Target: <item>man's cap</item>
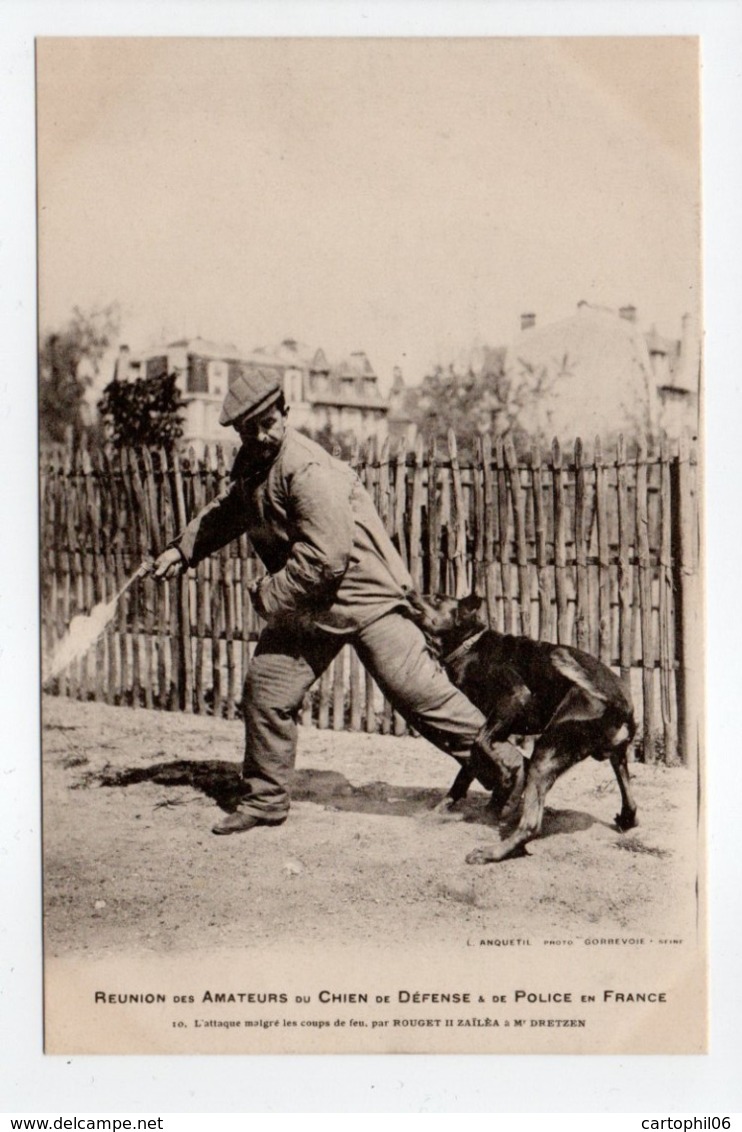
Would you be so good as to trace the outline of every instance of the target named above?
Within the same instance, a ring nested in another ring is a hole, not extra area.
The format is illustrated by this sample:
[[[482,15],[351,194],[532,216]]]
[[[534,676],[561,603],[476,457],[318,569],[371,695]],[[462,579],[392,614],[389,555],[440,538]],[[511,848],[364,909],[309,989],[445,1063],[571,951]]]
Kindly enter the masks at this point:
[[[276,371],[260,368],[244,368],[232,383],[224,400],[219,420],[220,425],[225,426],[231,425],[240,418],[248,419],[261,413],[277,401],[283,391],[281,377]]]

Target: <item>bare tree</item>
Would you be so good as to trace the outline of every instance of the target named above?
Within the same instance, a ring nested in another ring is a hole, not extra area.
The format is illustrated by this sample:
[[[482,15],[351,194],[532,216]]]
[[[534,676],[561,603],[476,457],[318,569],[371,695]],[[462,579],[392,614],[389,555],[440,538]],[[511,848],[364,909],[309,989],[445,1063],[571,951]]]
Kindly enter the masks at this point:
[[[559,379],[571,375],[571,364],[567,355],[548,365],[534,365],[520,358],[514,365],[506,365],[505,349],[484,347],[464,366],[453,363],[438,366],[423,379],[413,416],[420,431],[428,437],[445,438],[449,428],[454,430],[461,450],[470,455],[475,446],[477,436],[489,433],[495,438],[511,437],[517,448],[527,447],[534,441],[544,442],[550,439],[550,405],[558,394]]]
[[[86,390],[99,374],[103,358],[118,336],[120,324],[120,311],[117,303],[112,303],[105,307],[86,312],[76,306],[68,323],[60,330],[51,330],[44,333],[39,345],[39,420],[41,441],[64,442],[71,435],[75,438],[91,427],[86,417],[84,399]]]

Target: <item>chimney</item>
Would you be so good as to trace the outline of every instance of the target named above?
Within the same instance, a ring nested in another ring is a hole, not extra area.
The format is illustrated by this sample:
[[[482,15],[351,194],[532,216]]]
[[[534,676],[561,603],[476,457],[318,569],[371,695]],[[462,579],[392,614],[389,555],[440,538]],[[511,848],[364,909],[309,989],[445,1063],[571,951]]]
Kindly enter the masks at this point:
[[[621,306],[619,313],[620,318],[632,323],[636,323],[637,319],[637,310],[635,306],[631,305]]]
[[[534,327],[536,322],[536,314],[531,312],[526,313],[522,313],[520,319],[521,333]]]
[[[115,364],[114,373],[114,381],[127,381],[129,378],[130,352],[128,345],[122,344],[119,350],[119,354]]]

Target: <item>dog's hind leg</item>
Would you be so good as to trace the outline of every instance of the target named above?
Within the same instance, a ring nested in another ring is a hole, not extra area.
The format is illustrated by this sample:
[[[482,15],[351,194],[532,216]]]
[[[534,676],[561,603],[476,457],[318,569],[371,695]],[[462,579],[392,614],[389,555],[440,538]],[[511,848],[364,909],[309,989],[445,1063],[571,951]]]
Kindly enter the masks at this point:
[[[488,686],[486,690],[490,705],[487,721],[480,731],[469,757],[462,766],[447,795],[435,808],[434,813],[441,814],[449,813],[465,795],[475,779],[493,794],[489,805],[497,815],[504,806],[510,812],[519,800],[525,778],[521,753],[513,746],[505,742],[531,700],[531,693],[515,670],[503,665],[498,671],[496,689]],[[481,688],[464,685],[462,689],[474,703],[481,707]]]
[[[470,762],[471,773],[491,794],[489,808],[492,816],[499,820],[508,820],[517,809],[525,783],[525,764],[522,752],[507,739],[523,723],[533,695],[516,670],[504,665],[497,673],[497,692],[485,725],[481,730],[471,751]]]
[[[631,790],[627,756],[629,742],[627,740],[610,754],[610,759],[618,784],[621,796],[622,807],[620,813],[616,815],[615,822],[618,829],[623,832],[635,827],[638,823],[636,817],[637,807]]]
[[[474,779],[474,775],[468,759],[461,767],[446,796],[437,803],[431,812],[434,816],[443,817],[452,813],[457,803],[465,797]]]
[[[491,792],[489,807],[498,820],[507,820],[517,808],[523,790],[525,779],[524,759],[522,753],[513,745],[502,740],[496,744],[490,737],[485,728],[478,738],[467,761],[461,767],[447,794],[434,808],[433,814],[444,815],[453,811],[457,803],[464,798],[475,779]]]
[[[470,762],[468,762],[462,766],[457,775],[449,790],[445,800],[453,805],[460,800],[465,797],[475,777],[472,770]]]
[[[576,755],[562,736],[549,737],[546,732],[537,743],[528,767],[519,820],[516,828],[499,842],[473,850],[466,858],[468,864],[480,864],[501,861],[520,852],[527,842],[538,836],[542,827],[545,797],[557,778],[585,755],[581,752]]]
[[[518,808],[526,780],[525,761],[521,751],[511,743],[502,740],[494,741],[485,733],[479,737],[471,753],[471,769],[476,779],[492,793],[487,807],[496,821],[508,821]]]

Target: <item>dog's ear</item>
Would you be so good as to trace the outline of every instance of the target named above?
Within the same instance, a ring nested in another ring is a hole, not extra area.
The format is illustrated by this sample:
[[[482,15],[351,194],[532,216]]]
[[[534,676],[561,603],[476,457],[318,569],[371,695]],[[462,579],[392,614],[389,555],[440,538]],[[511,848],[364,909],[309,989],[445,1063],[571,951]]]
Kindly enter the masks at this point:
[[[486,600],[473,592],[459,601],[459,608],[461,612],[470,615],[486,615]]]

